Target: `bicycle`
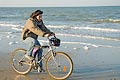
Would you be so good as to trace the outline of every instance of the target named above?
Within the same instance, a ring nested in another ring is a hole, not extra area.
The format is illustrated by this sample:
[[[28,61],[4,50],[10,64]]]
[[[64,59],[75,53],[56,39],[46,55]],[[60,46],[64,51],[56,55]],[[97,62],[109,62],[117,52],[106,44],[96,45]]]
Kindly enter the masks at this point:
[[[35,46],[33,50],[33,54],[37,52],[40,48],[48,48],[48,50],[45,54],[45,56],[44,54],[39,62],[37,62],[34,58],[34,60],[27,57],[26,54],[26,50],[22,48],[19,48],[13,51],[12,54],[12,66],[15,72],[19,73],[20,74],[24,74],[22,75],[29,73],[32,69],[36,69],[38,68],[38,64],[45,59],[46,61],[45,65],[47,73],[49,74],[49,76],[53,78],[58,80],[62,80],[67,78],[72,74],[73,68],[73,62],[70,56],[64,52],[57,52],[55,51],[56,47],[60,46],[60,40],[54,36],[55,37],[49,38],[48,37],[49,43],[49,44],[45,46]]]

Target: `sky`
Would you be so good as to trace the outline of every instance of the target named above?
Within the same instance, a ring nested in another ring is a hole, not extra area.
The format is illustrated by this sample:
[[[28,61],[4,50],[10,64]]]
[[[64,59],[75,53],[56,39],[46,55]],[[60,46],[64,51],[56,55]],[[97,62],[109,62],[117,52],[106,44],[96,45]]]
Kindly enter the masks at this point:
[[[120,6],[120,0],[0,0],[0,7],[72,7],[87,6]]]

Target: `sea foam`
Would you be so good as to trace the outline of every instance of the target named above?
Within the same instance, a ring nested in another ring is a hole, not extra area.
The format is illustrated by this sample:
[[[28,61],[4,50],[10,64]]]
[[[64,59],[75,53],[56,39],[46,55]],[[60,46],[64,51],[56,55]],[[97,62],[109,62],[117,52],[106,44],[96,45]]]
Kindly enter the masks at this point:
[[[18,44],[17,40],[16,42],[9,42],[9,45]]]
[[[81,27],[80,26],[78,27],[63,26],[55,26],[49,25],[46,27],[53,28],[59,28],[68,29],[66,28],[71,29],[79,30],[77,29],[82,30],[90,30],[94,31],[92,30],[96,31],[109,32],[120,32],[120,30],[118,29],[107,28],[103,28],[97,27],[98,28],[92,27],[83,27],[85,26]]]

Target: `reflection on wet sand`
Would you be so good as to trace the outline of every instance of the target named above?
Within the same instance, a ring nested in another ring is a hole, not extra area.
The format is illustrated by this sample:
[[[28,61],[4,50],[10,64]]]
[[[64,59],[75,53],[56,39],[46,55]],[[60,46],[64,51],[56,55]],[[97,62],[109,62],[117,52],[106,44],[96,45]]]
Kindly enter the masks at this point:
[[[28,76],[24,75],[16,75],[15,79],[13,80],[31,80]]]
[[[14,79],[12,80],[54,80],[54,79],[50,77],[45,73],[31,73],[33,72],[30,73],[26,75],[16,75]]]

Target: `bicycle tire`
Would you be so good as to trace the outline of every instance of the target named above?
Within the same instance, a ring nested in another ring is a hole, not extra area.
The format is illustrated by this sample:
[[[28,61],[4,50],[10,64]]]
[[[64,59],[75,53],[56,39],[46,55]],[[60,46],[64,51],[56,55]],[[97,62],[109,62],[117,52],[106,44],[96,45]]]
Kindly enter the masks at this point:
[[[26,54],[26,50],[22,48],[15,49],[14,51],[12,52],[12,58],[11,58],[11,61],[12,63],[11,64],[12,64],[12,67],[14,71],[17,72],[18,74],[26,74],[29,73],[31,70],[32,69],[32,65],[31,64],[32,64],[31,60],[25,57],[24,57],[24,60],[26,61],[26,63],[27,64],[26,67],[27,67],[25,71],[17,70],[21,68],[22,69],[23,65],[26,65],[19,62],[22,56],[23,57]],[[16,66],[20,67],[20,68],[17,68]],[[17,58],[15,58],[17,56]],[[21,54],[21,55],[18,55]],[[18,62],[17,62],[18,61]],[[25,63],[25,62],[24,62]],[[15,64],[16,63],[16,64]],[[30,64],[30,65],[29,65]],[[28,66],[28,67],[27,67]]]
[[[55,52],[54,59],[55,57],[55,62],[52,55],[49,56],[46,62],[46,70],[49,75],[53,78],[57,80],[63,80],[67,78],[72,74],[73,68],[73,62],[69,55],[63,52]],[[59,63],[59,64],[57,67],[56,64],[57,64]]]

